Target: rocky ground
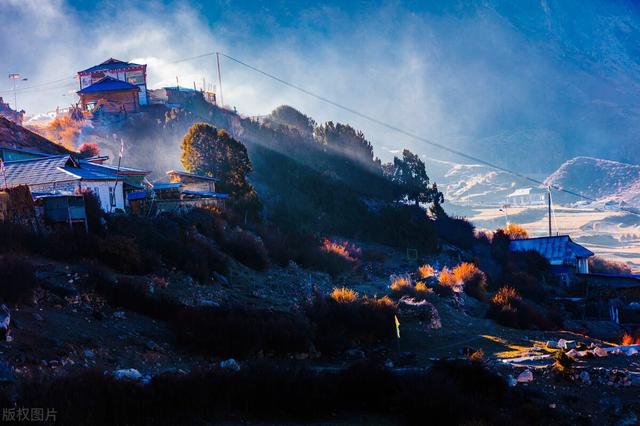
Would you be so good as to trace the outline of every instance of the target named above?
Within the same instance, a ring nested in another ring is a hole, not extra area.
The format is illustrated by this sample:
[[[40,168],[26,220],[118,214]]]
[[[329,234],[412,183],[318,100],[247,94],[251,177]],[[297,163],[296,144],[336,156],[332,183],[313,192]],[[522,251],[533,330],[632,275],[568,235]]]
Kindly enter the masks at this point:
[[[354,349],[339,357],[325,357],[320,354],[293,354],[289,361],[315,368],[341,368],[358,359],[374,356],[381,357],[393,368],[428,368],[436,359],[477,357],[491,369],[500,373],[513,386],[525,386],[535,391],[541,405],[583,424],[637,424],[640,405],[636,397],[640,384],[640,355],[614,351],[615,344],[567,331],[523,331],[503,327],[484,317],[486,305],[463,295],[456,299],[434,297],[422,305],[403,300],[399,302],[400,339],[389,347]],[[145,380],[154,375],[168,371],[190,371],[221,364],[236,368],[243,363],[191,353],[177,345],[167,322],[113,306],[87,286],[88,268],[84,265],[70,265],[38,259],[38,274],[46,284],[38,293],[37,303],[12,310],[8,339],[0,343],[0,379],[5,385],[39,375],[60,375],[91,368]],[[376,250],[385,261],[364,261],[353,273],[333,281],[328,275],[304,270],[292,263],[287,268],[273,267],[260,273],[234,263],[228,276],[218,276],[215,284],[201,285],[176,272],[169,272],[168,278],[144,277],[138,279],[147,280],[149,291],[166,294],[189,305],[214,305],[230,302],[271,309],[288,310],[305,302],[316,291],[327,293],[335,286],[348,286],[363,294],[388,294],[389,275],[412,272],[418,264],[407,259],[406,253],[384,247],[363,245],[363,249]],[[571,342],[564,351],[575,357],[575,362],[560,374],[554,366],[557,342],[562,339]],[[463,254],[452,248],[435,257],[421,258],[426,263],[454,266]],[[609,351],[604,357],[593,352],[595,348]]]

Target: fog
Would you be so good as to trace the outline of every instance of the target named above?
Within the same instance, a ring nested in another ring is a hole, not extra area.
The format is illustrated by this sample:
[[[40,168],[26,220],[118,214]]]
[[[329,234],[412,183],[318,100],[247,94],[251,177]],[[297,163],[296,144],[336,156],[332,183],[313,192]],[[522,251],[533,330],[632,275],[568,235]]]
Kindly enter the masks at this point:
[[[640,23],[637,7],[630,3],[592,3],[543,1],[518,8],[507,2],[446,2],[446,6],[421,7],[392,2],[350,7],[311,5],[286,11],[277,1],[271,10],[263,6],[235,8],[227,1],[190,5],[185,2],[109,2],[94,8],[79,8],[63,0],[0,0],[0,69],[5,75],[16,71],[29,79],[18,83],[18,106],[33,115],[77,102],[75,73],[112,57],[147,64],[149,88],[175,85],[177,75],[181,85],[201,87],[203,79],[217,85],[214,56],[179,62],[175,61],[219,50],[322,96],[453,148],[469,150],[482,158],[535,172],[551,170],[569,157],[580,154],[628,161],[638,148],[640,69],[637,46]],[[296,91],[223,58],[222,69],[224,102],[245,115],[264,115],[280,104],[289,104],[320,121],[348,122],[363,131],[385,161],[404,146],[430,157],[458,159]],[[0,96],[13,103],[11,80],[0,80]]]

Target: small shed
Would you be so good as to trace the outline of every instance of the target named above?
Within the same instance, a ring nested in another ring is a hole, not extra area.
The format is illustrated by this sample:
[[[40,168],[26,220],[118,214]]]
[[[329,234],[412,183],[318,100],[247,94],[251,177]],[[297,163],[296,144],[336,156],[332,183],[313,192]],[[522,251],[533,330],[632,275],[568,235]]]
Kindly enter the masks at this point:
[[[184,190],[199,192],[215,193],[216,191],[215,185],[218,180],[217,178],[180,171],[171,170],[166,173],[171,183],[180,183]]]
[[[84,199],[83,195],[74,194],[54,193],[46,194],[34,194],[36,208],[38,209],[45,224],[52,227],[68,226],[71,230],[78,227],[88,232],[87,218]]]

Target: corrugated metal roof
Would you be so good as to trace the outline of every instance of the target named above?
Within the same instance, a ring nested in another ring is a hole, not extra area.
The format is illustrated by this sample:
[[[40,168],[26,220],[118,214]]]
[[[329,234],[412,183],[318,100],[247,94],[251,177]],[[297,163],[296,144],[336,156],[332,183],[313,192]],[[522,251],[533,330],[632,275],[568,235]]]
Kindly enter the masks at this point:
[[[568,235],[555,236],[525,239],[516,240],[512,240],[509,247],[511,251],[536,251],[549,260],[550,264],[560,264],[570,262],[574,262],[576,258],[583,258],[593,256],[594,253],[582,246],[572,241]]]
[[[112,78],[107,76],[101,79],[92,85],[88,86],[77,92],[78,94],[82,94],[104,92],[112,91],[133,90],[140,91],[139,87],[130,83]]]
[[[84,70],[78,72],[80,73],[118,69],[130,67],[138,67],[142,65],[140,64],[132,63],[119,60],[111,58],[98,65],[93,66]]]
[[[65,170],[68,165],[74,163],[70,156],[67,155],[63,156],[55,156],[11,162],[5,162],[5,173],[8,186],[15,186],[23,184],[30,185],[48,184],[73,181],[81,179],[80,177],[71,172]],[[0,176],[0,179],[4,179],[4,176]]]

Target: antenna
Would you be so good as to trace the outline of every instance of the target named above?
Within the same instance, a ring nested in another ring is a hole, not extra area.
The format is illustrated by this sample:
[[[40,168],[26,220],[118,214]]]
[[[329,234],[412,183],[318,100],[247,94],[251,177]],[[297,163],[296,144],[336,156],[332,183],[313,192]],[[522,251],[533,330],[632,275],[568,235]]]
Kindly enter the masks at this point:
[[[551,188],[552,187],[548,186],[548,192],[547,196],[548,206],[548,230],[549,236],[552,236],[552,231],[551,202]]]
[[[221,73],[220,69],[219,52],[216,52],[217,67],[219,84],[220,88],[220,106],[223,107],[223,97],[222,90]]]

